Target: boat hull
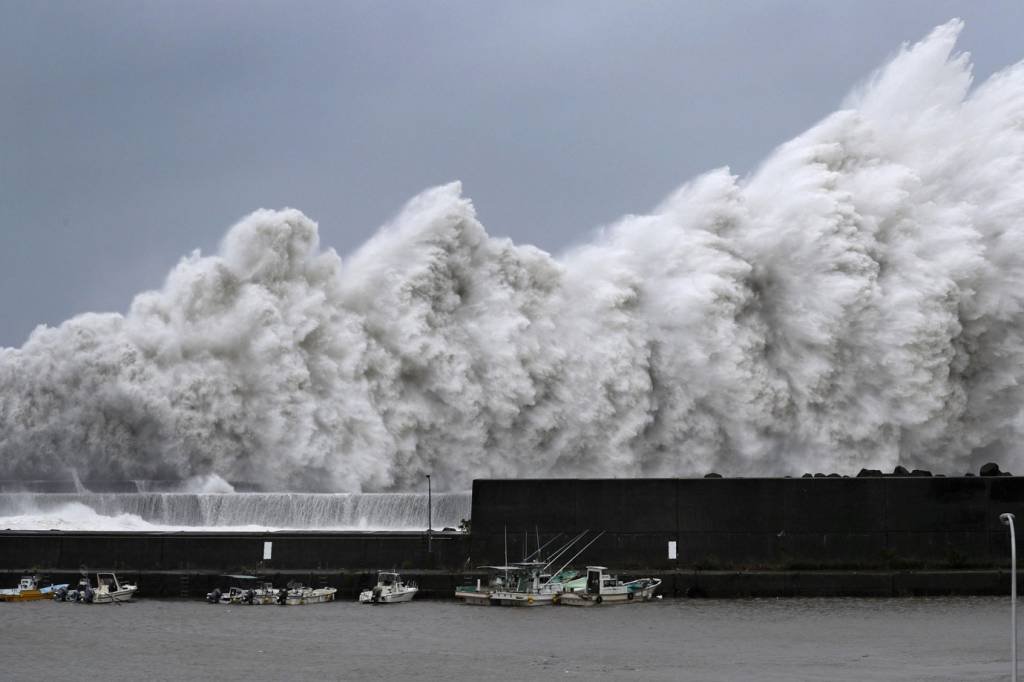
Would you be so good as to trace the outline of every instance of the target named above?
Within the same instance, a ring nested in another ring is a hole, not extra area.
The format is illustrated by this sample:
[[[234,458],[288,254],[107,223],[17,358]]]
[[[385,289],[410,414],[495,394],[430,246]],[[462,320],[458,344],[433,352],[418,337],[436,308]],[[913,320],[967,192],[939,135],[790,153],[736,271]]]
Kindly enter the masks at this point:
[[[298,595],[290,594],[286,597],[285,605],[305,605],[330,602],[335,600],[336,588],[322,588]]]
[[[92,603],[97,604],[102,604],[120,602],[126,602],[131,601],[136,591],[134,587],[130,589],[123,589],[110,592],[94,592]]]
[[[576,591],[563,593],[557,601],[558,604],[568,606],[581,606],[586,607],[591,606],[641,603],[653,600],[655,592],[661,584],[660,579],[655,579],[639,589],[630,589],[629,585],[623,586],[627,589],[622,591],[606,592],[599,594],[594,594]]]
[[[499,606],[520,607],[525,607],[548,606],[554,603],[555,594],[535,593],[503,592],[494,592],[490,598],[491,602]]]
[[[470,605],[487,606],[493,605],[490,598],[491,596],[490,592],[462,591],[456,591],[454,595],[456,599]]]
[[[42,600],[51,598],[51,595],[42,592],[38,590],[25,590],[18,593],[10,594],[0,594],[0,601],[7,602],[18,602]]]
[[[384,604],[403,603],[410,602],[418,591],[417,589],[410,589],[392,593],[382,593],[376,596],[376,600],[372,591],[368,590],[361,593],[359,598],[359,602],[365,604]]]

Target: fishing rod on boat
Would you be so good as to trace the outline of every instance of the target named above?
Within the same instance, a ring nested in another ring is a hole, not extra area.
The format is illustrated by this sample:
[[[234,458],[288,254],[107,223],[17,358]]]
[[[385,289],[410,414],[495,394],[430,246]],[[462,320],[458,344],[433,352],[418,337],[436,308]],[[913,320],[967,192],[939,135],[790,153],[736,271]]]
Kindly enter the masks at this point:
[[[529,561],[533,556],[537,555],[539,556],[540,552],[554,541],[563,535],[562,533],[559,533],[553,537],[542,546],[539,543],[539,537],[538,540],[538,549],[534,552],[528,555],[524,560],[524,562]]]
[[[544,567],[546,569],[552,565],[588,533],[590,529],[586,529],[580,533],[559,549],[549,560]]]
[[[598,535],[589,542],[557,571],[552,574],[551,578],[549,578],[545,585],[551,582],[551,580],[569,565],[573,561],[603,535],[606,531],[601,531]]]
[[[586,529],[559,549],[542,568],[545,570],[549,567],[562,556],[590,531]],[[557,575],[561,571],[557,571],[552,575]]]

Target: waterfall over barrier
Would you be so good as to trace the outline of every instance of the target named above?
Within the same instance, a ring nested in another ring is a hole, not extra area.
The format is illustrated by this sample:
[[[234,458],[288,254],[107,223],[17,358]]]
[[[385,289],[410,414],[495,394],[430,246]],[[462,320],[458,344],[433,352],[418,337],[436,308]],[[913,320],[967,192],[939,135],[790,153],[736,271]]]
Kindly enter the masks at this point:
[[[0,529],[117,530],[200,530],[255,529],[323,530],[426,530],[429,497],[424,493],[228,493],[47,493],[15,492],[0,494]],[[432,497],[432,528],[457,527],[471,513],[471,492],[435,493]]]

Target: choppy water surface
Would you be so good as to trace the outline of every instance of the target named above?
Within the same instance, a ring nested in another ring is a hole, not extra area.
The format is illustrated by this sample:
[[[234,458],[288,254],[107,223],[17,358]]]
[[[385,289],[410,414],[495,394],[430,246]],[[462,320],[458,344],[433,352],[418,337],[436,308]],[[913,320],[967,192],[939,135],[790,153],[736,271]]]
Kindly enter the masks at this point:
[[[1009,678],[1008,599],[989,598],[883,600],[833,599],[740,600],[669,600],[643,605],[581,609],[558,608],[504,609],[425,601],[386,607],[367,607],[347,602],[296,608],[215,606],[197,602],[143,600],[129,605],[93,606],[48,603],[0,604],[0,656],[4,679],[48,680],[291,679],[439,680],[474,679],[511,680],[571,679],[642,680],[997,680]]]

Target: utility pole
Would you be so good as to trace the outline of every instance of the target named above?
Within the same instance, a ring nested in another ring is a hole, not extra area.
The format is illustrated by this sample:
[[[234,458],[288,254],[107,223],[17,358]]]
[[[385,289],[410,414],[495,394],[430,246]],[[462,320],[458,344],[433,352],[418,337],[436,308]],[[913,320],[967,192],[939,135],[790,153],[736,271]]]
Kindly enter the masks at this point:
[[[1018,670],[1017,657],[1017,636],[1016,613],[1017,589],[1016,564],[1016,549],[1014,519],[1014,514],[1010,513],[1004,513],[999,516],[1002,523],[1009,526],[1011,547],[1011,647],[1012,669],[1011,678],[1012,682],[1017,682],[1017,674]]]
[[[432,502],[431,479],[431,475],[427,473],[426,477],[428,485],[428,553],[432,553]]]

